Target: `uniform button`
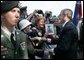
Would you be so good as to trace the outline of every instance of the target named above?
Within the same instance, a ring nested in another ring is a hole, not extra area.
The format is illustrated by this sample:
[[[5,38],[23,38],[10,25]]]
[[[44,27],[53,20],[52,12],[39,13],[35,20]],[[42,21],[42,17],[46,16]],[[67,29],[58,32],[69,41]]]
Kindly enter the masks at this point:
[[[5,56],[2,57],[5,58]]]

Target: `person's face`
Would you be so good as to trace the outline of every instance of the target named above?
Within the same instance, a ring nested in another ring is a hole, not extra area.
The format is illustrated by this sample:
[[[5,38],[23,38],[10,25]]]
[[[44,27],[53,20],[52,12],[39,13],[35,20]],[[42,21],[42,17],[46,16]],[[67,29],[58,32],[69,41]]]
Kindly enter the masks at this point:
[[[41,28],[44,28],[44,25],[45,23],[43,19],[41,19],[38,23],[37,25]]]
[[[63,24],[65,21],[64,17],[65,19],[65,16],[62,12],[58,17],[59,19],[61,24]]]
[[[24,32],[27,33],[31,28],[31,26],[29,24],[25,29],[24,27]]]
[[[2,15],[5,22],[7,24],[14,26],[16,25],[20,17],[20,9],[18,8],[13,8],[13,9],[9,11],[6,13],[5,13]]]

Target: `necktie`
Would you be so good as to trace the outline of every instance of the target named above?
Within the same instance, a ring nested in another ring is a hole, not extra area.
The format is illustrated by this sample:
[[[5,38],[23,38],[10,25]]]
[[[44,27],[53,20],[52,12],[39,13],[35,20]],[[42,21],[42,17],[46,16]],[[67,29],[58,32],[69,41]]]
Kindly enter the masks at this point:
[[[15,34],[11,33],[11,41],[14,47],[15,50],[16,45],[16,41],[14,39],[14,35]]]
[[[16,41],[14,39],[14,35],[15,34],[11,33],[11,38],[10,36],[11,40],[11,41],[14,47],[14,56],[15,60],[17,56],[16,53],[17,55],[16,46]]]

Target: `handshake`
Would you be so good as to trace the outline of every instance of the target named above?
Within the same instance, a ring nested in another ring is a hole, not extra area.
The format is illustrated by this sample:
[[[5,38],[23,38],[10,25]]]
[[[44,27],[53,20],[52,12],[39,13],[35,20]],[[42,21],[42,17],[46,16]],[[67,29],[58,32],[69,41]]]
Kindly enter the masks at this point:
[[[42,41],[46,41],[48,39],[45,37],[32,37],[34,38],[29,38],[33,41],[37,40],[38,42]]]
[[[41,44],[45,41],[46,41],[46,38],[42,37],[44,38],[40,37],[33,37],[29,39],[33,42],[34,47],[35,46],[39,46]]]
[[[37,46],[41,44],[42,42],[46,42],[51,43],[52,38],[57,39],[60,37],[58,35],[45,33],[43,37],[37,37],[39,36],[34,37],[30,37],[31,40],[35,46]]]
[[[43,42],[46,42],[51,43],[52,38],[46,37],[47,36],[41,37],[40,37],[36,36],[38,37],[29,38],[36,44],[33,44],[37,46]],[[55,37],[55,34],[53,38],[58,39],[59,38],[57,34]],[[50,35],[49,34],[49,36],[50,36]]]
[[[48,40],[44,37],[32,37],[34,38],[30,38],[35,46],[37,46],[41,44],[42,42]]]

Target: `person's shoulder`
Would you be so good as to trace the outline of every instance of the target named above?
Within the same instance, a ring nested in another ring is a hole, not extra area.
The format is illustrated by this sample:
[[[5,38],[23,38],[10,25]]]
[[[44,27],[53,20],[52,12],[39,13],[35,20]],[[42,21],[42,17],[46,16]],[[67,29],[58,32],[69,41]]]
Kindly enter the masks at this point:
[[[17,29],[16,32],[17,37],[20,38],[20,39],[25,41],[26,39],[27,41],[28,35],[21,31],[22,30]]]
[[[3,35],[4,37],[5,34],[3,30],[1,28],[1,35]]]
[[[4,35],[6,35],[2,29],[1,30],[1,41],[7,40],[7,37]]]
[[[72,30],[77,27],[72,23],[74,22],[71,21],[67,22],[67,23],[65,27],[67,31],[68,30],[69,31],[70,30]]]
[[[22,31],[18,29],[16,29],[17,34],[18,33],[22,33]]]
[[[25,35],[27,35],[25,33],[18,29],[16,29],[16,33],[17,33],[24,36]]]
[[[69,27],[74,27],[75,26],[72,21],[69,21],[69,23],[68,21],[66,25]]]

